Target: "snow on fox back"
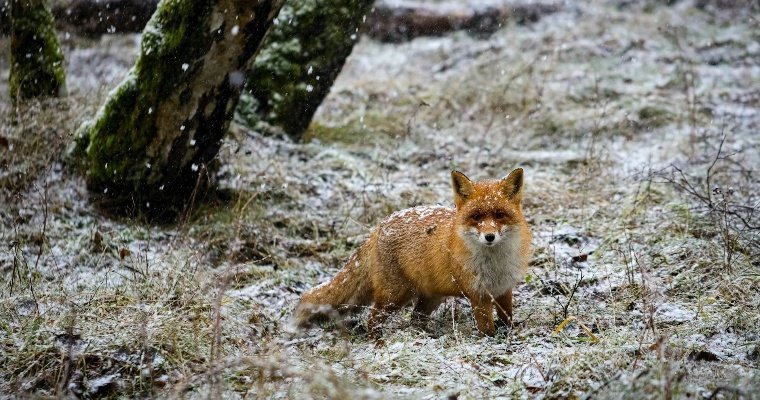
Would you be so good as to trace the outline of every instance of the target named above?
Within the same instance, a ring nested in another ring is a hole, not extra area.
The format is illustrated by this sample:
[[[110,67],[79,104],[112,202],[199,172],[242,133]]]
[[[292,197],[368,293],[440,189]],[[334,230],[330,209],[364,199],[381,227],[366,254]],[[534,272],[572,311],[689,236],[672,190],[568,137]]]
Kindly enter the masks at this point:
[[[451,222],[456,211],[452,208],[438,205],[429,206],[425,206],[419,206],[397,211],[384,219],[378,224],[379,232],[382,236],[391,237],[397,234],[405,233],[409,232],[409,226],[417,226],[426,232],[437,229],[441,221]]]

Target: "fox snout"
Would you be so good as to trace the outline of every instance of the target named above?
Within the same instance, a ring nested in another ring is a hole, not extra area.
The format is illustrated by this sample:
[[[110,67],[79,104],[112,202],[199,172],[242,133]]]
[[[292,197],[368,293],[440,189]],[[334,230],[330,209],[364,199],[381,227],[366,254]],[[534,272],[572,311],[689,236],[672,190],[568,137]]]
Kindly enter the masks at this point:
[[[498,243],[502,239],[502,235],[497,231],[493,232],[480,232],[478,236],[479,242],[487,246],[492,246]]]
[[[461,237],[466,239],[470,243],[490,247],[500,244],[509,236],[512,229],[507,225],[499,227],[496,223],[482,223],[477,226],[468,227],[460,230]]]

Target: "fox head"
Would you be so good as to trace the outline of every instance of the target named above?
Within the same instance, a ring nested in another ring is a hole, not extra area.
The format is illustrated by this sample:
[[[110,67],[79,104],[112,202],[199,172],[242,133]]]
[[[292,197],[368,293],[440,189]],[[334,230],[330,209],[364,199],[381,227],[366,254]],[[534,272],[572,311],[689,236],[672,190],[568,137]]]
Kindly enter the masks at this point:
[[[521,208],[523,181],[523,168],[517,168],[504,178],[496,181],[473,182],[461,172],[455,170],[451,174],[457,212],[456,221],[460,236],[468,242],[474,245],[478,244],[487,247],[497,246],[502,243],[511,235],[517,235],[519,226],[526,224]]]

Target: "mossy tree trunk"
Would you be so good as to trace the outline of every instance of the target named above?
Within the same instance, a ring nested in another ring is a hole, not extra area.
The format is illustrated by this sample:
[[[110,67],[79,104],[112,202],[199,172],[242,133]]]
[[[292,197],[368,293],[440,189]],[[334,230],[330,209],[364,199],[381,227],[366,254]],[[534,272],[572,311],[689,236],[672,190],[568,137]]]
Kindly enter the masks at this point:
[[[237,113],[238,120],[255,129],[268,130],[269,126],[279,127],[297,141],[308,126],[316,110],[329,91],[358,37],[358,29],[373,5],[374,0],[289,0],[285,5],[248,74],[248,80]]]
[[[64,60],[54,28],[54,21],[51,13],[44,0],[10,0],[11,40],[11,67],[9,79],[9,88],[11,99],[15,102],[19,100],[48,96],[53,97],[65,94],[65,83]]]
[[[110,95],[94,119],[84,123],[77,133],[75,155],[84,156],[88,187],[100,205],[117,212],[130,214],[137,211],[156,217],[171,217],[181,210],[196,188],[202,190],[213,177],[213,163],[238,101],[244,78],[244,72],[260,46],[267,31],[282,5],[282,0],[163,0],[144,30],[138,59],[126,78]]]
[[[0,34],[10,34],[10,13],[9,15],[10,0],[0,0]]]

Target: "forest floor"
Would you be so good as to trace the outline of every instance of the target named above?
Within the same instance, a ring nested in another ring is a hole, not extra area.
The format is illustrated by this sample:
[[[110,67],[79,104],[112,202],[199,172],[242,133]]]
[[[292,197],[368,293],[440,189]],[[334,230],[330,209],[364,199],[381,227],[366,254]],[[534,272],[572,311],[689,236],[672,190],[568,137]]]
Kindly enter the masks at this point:
[[[158,226],[104,215],[90,204],[82,176],[64,164],[73,129],[93,113],[134,62],[140,39],[135,35],[108,35],[94,41],[61,34],[67,58],[69,98],[12,108],[7,96],[7,38],[0,38],[0,140],[0,397],[70,395],[82,396],[329,398],[670,398],[674,397],[757,398],[760,391],[760,134],[760,29],[748,6],[717,10],[718,1],[641,2],[599,0],[562,2],[561,10],[529,25],[508,24],[489,37],[473,37],[464,32],[390,45],[362,37],[310,128],[306,144],[264,136],[236,124],[223,147],[221,181],[227,200],[199,202],[175,225]],[[515,326],[484,338],[476,332],[468,302],[450,298],[426,324],[412,323],[407,309],[385,323],[383,347],[366,338],[361,314],[350,328],[294,330],[289,319],[301,292],[332,277],[377,221],[398,209],[421,204],[453,204],[448,174],[457,168],[475,179],[499,178],[518,165],[526,169],[525,212],[534,233],[534,258],[528,278],[515,291]]]

